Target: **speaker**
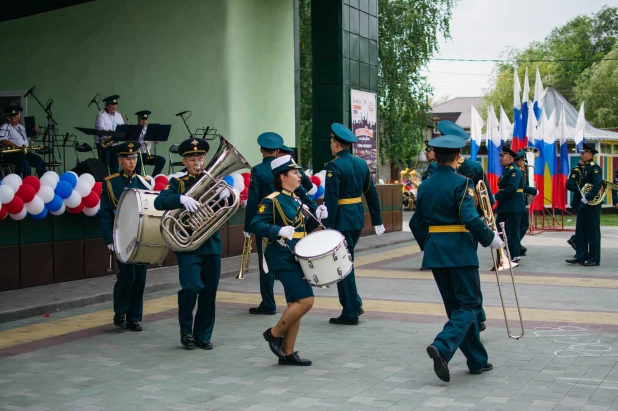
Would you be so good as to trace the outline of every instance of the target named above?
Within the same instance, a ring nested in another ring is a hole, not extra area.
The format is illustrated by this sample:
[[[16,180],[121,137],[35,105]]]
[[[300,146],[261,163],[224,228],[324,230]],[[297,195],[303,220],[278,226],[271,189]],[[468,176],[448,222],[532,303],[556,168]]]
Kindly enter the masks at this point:
[[[102,181],[108,174],[107,170],[101,161],[95,158],[88,158],[80,163],[75,167],[71,171],[75,172],[78,176],[82,174],[88,173],[94,176],[95,181]]]

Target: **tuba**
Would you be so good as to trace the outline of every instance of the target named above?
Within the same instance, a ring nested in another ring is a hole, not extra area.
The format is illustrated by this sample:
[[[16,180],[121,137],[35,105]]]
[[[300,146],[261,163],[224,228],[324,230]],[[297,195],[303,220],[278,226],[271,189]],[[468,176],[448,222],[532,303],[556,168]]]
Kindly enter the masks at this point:
[[[224,181],[223,177],[243,168],[251,168],[248,162],[227,139],[220,135],[220,144],[214,156],[204,169],[202,177],[184,194],[193,198],[200,203],[200,207],[192,213],[182,208],[165,212],[162,218],[160,227],[162,236],[165,241],[172,250],[182,252],[189,252],[197,249],[225,223],[236,211],[240,204],[240,193]],[[226,198],[219,198],[225,189],[230,191],[230,196]]]
[[[526,184],[530,187],[537,187],[534,180],[535,168],[535,159],[539,157],[540,153],[539,149],[533,147],[528,146],[521,149],[526,151],[525,159],[526,175],[527,179]],[[526,205],[529,205],[533,202],[536,195],[528,194],[524,194]]]
[[[602,185],[599,191],[596,196],[586,204],[590,206],[595,206],[601,204],[604,200],[606,195],[609,190],[618,190],[618,186],[611,181],[603,180]],[[586,183],[581,190],[582,197],[589,193],[594,185],[590,183]]]

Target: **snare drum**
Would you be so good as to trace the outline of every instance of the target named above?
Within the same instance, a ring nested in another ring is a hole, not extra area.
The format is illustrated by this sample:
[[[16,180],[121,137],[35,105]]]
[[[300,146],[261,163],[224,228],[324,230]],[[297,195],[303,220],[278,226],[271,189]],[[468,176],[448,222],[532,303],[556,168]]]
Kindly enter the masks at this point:
[[[294,252],[303,272],[305,279],[312,285],[322,287],[341,281],[350,273],[353,267],[352,257],[348,252],[346,242],[344,236],[339,232],[335,230],[322,230],[313,233],[303,238],[295,245]]]
[[[160,232],[160,223],[164,210],[155,210],[154,201],[159,193],[147,190],[133,189],[125,189],[118,202],[113,229],[114,249],[119,260],[126,264],[161,264],[165,259],[169,250]]]

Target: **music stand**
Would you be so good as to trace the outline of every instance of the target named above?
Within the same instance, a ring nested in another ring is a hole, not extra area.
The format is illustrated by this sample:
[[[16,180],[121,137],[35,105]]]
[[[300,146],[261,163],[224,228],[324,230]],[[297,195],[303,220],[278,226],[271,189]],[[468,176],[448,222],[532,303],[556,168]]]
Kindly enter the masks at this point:
[[[142,131],[143,127],[139,125],[134,125],[125,124],[121,125],[117,125],[116,132],[123,135],[125,141],[138,141]]]
[[[155,156],[156,154],[156,143],[164,141],[168,141],[171,129],[171,125],[161,124],[149,124],[146,133],[144,137],[144,141],[155,141]]]

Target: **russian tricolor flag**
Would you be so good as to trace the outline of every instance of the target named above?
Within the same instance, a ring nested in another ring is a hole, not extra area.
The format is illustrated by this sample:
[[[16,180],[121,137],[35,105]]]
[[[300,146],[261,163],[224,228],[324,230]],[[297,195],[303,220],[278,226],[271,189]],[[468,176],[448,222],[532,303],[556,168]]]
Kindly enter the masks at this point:
[[[503,168],[500,164],[500,148],[502,144],[501,139],[501,134],[498,127],[498,120],[495,114],[493,105],[491,103],[488,112],[486,135],[487,137],[488,164],[487,171],[487,179],[493,193],[498,192],[498,187],[497,182],[502,173]]]
[[[520,94],[522,90],[518,76],[517,69],[518,68],[514,68],[514,102],[513,133],[513,141],[511,147],[512,150],[516,152],[525,146],[524,143],[524,132],[522,122],[522,106]]]
[[[526,67],[525,73],[523,95],[522,95],[521,118],[522,133],[523,137],[523,142],[522,146],[518,148],[518,150],[524,147],[528,146],[529,137],[527,133],[528,129],[527,126],[528,122],[529,108],[530,104],[529,99],[529,93],[530,89],[528,75],[528,68]]]
[[[471,135],[470,146],[471,160],[476,161],[477,159],[478,152],[482,142],[482,129],[484,125],[482,118],[476,109],[472,104],[471,107]]]
[[[585,129],[586,123],[584,109],[584,102],[582,102],[579,112],[574,135],[574,140],[577,147],[577,151],[581,153],[582,145],[585,141]]]
[[[558,128],[558,134],[560,146],[560,155],[559,172],[552,178],[553,190],[553,202],[556,208],[563,210],[566,210],[566,199],[567,195],[566,188],[566,184],[570,170],[567,143],[567,137],[570,133],[570,129],[567,124],[564,105],[561,111],[560,120],[560,124]]]
[[[531,108],[529,108],[527,131],[529,141],[529,145],[538,149],[540,154],[535,160],[534,169],[535,173],[534,178],[535,183],[538,193],[530,207],[532,211],[539,211],[544,209],[544,178],[545,162],[543,138],[540,131],[539,122],[543,113],[540,102],[543,91],[543,87],[539,71],[537,66],[536,72],[534,102]]]
[[[558,170],[557,165],[556,142],[556,110],[554,110],[548,120],[545,114],[542,114],[542,128],[541,126],[544,147],[543,154],[547,163],[552,181],[552,202],[554,202],[556,198],[554,193],[555,187],[555,180],[554,180]]]

